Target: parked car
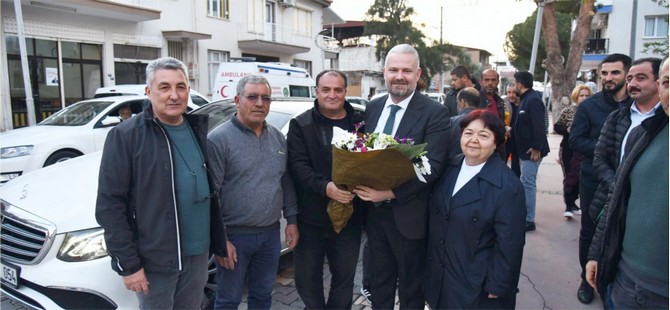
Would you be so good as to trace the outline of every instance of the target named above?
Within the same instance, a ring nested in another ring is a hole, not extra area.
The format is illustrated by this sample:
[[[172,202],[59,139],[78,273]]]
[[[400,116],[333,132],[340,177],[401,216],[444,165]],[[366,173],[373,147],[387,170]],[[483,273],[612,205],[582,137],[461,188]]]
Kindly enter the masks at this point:
[[[0,156],[0,185],[24,173],[47,166],[85,154],[102,149],[108,131],[121,121],[119,117],[119,109],[123,106],[129,106],[133,115],[142,111],[146,102],[147,98],[144,94],[144,85],[122,85],[111,87],[99,88],[96,92],[96,98],[78,102],[59,111],[35,126],[20,128],[6,132],[0,134],[2,149]],[[210,102],[200,94],[191,90],[187,111],[191,111],[200,107],[195,102],[204,105]]]
[[[98,98],[114,96],[141,95],[145,95],[145,84],[121,84],[116,86],[102,87],[98,88],[95,93],[94,98]],[[190,92],[189,111],[193,110],[210,102],[205,96],[191,88]]]
[[[425,93],[425,95],[443,105],[446,98],[446,95],[442,93]]]
[[[366,106],[369,101],[366,99],[361,97],[353,96],[346,96],[346,100],[351,103],[354,104],[359,104],[363,106]]]
[[[121,278],[112,270],[104,241],[103,230],[95,220],[95,207],[99,169],[102,150],[25,174],[4,185],[0,194],[2,221],[0,232],[2,247],[0,254],[2,273],[2,294],[39,309],[119,309],[138,308],[135,293],[126,289]],[[312,99],[284,98],[272,102],[267,121],[287,134],[290,119],[313,106]],[[206,105],[192,113],[210,115],[209,131],[232,118],[237,107],[230,99]],[[203,307],[210,306],[214,300],[216,284],[214,259],[210,259],[209,280],[203,293]],[[282,218],[282,255],[288,251],[283,232],[286,222]],[[357,104],[356,109],[365,109]]]
[[[377,93],[371,97],[370,101],[374,100],[381,97],[388,95],[388,92],[384,91],[385,92],[381,92]]]
[[[147,96],[128,96],[108,97],[81,101],[66,107],[34,126],[20,128],[1,133],[0,138],[1,143],[0,162],[0,183],[4,183],[25,173],[82,155],[102,149],[107,133],[112,127],[121,122],[119,115],[119,109],[125,106],[130,107],[132,113],[137,114],[143,110]]]

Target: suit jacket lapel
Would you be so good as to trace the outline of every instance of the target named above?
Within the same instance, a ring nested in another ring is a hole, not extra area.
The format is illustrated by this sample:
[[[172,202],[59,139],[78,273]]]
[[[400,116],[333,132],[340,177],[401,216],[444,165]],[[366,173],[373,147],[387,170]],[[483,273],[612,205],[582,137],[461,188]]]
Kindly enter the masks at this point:
[[[396,136],[403,138],[416,138],[408,136],[412,127],[416,124],[418,120],[421,116],[425,104],[418,99],[417,96],[423,96],[416,91],[409,103],[396,132]]]
[[[366,114],[369,117],[365,117],[370,121],[365,125],[365,131],[369,133],[374,132],[378,123],[380,117],[386,101],[389,95],[379,98],[379,104],[373,105],[368,105],[366,108]]]

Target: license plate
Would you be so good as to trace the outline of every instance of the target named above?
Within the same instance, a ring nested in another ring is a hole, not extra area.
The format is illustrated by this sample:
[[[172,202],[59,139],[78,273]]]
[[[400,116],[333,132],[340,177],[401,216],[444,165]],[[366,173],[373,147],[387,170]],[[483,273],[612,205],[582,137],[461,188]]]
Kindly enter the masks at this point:
[[[2,272],[1,277],[2,282],[9,284],[18,290],[19,282],[20,267],[11,265],[4,262],[3,261],[0,265],[2,269]]]

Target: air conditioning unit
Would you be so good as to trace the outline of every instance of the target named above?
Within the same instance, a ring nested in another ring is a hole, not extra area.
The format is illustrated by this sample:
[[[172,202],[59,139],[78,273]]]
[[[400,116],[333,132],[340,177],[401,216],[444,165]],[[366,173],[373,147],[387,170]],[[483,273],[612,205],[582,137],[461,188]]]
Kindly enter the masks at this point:
[[[296,0],[280,0],[278,1],[279,5],[286,7],[292,7],[296,5]]]

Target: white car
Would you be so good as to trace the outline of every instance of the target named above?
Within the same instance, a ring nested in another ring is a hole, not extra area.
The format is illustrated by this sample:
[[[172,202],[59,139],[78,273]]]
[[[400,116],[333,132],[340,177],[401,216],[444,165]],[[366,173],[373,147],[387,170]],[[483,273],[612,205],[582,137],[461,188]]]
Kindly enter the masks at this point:
[[[102,87],[98,88],[95,93],[94,98],[99,98],[113,96],[142,95],[145,95],[145,84],[121,84],[116,86]],[[210,102],[205,96],[195,90],[191,89],[189,93],[190,97],[189,106],[189,111],[197,108],[206,104]]]
[[[446,100],[446,95],[442,93],[425,93],[428,97],[441,104],[444,104],[445,98]]]
[[[102,152],[95,152],[65,162],[28,173],[4,185],[0,193],[2,220],[0,234],[2,249],[0,256],[2,269],[1,288],[3,294],[35,308],[48,309],[121,309],[138,308],[137,300],[134,293],[124,288],[121,278],[111,269],[111,261],[107,253],[102,229],[95,220],[95,207],[99,168]],[[313,106],[313,101],[309,99],[284,98],[273,102],[267,121],[287,134],[290,119]],[[230,119],[236,111],[236,107],[230,100],[210,104],[192,113],[210,115],[210,130]],[[216,272],[212,259],[210,261],[209,280],[203,295],[203,307],[210,305],[214,299]],[[282,254],[288,251],[282,234]],[[281,220],[283,230],[286,222]],[[362,106],[354,106],[362,110]]]
[[[1,133],[0,138],[1,147],[0,158],[0,182],[4,183],[25,173],[69,159],[75,157],[102,149],[107,134],[110,129],[121,121],[119,114],[119,109],[125,106],[130,107],[132,114],[140,113],[144,108],[147,96],[119,96],[85,100],[66,107],[34,126],[20,128]]]
[[[147,97],[143,95],[104,96],[76,103],[66,107],[34,126],[20,128],[5,132],[0,134],[1,151],[0,156],[0,183],[5,183],[21,174],[102,149],[108,131],[120,122],[119,109],[124,106],[130,107],[133,115],[140,113],[147,103]],[[199,107],[189,100],[189,110],[193,110]]]

